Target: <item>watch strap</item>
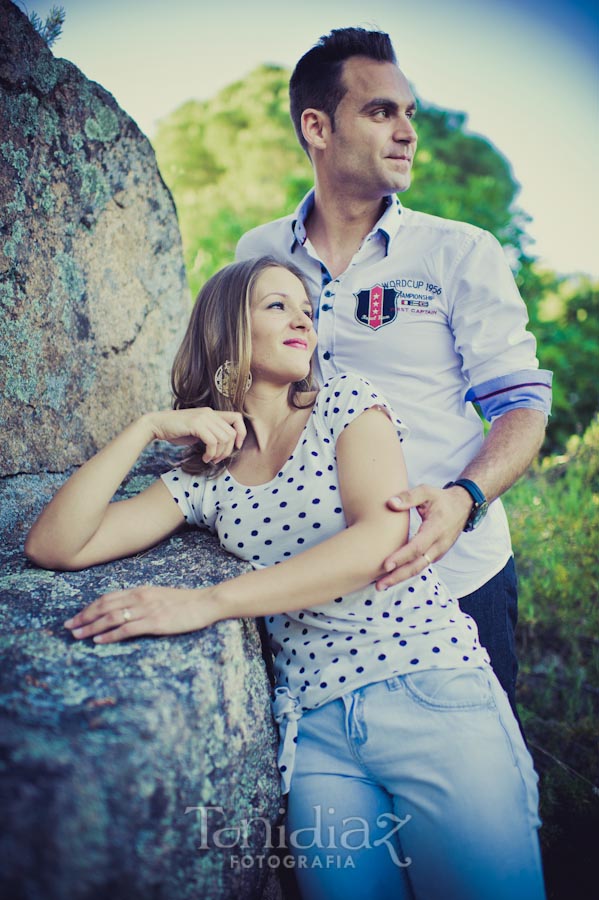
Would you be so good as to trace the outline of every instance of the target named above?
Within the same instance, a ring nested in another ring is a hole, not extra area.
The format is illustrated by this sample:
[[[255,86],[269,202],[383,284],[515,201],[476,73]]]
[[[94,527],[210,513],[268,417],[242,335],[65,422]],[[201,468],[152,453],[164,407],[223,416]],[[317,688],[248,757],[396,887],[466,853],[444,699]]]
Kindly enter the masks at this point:
[[[446,488],[453,486],[461,486],[470,494],[474,503],[478,506],[480,506],[486,502],[486,498],[480,487],[472,480],[464,478],[461,478],[448,483],[443,487]]]
[[[455,486],[460,486],[470,494],[473,502],[472,508],[464,528],[464,532],[469,532],[475,529],[480,523],[486,514],[488,507],[488,503],[483,492],[477,484],[470,479],[460,478],[455,481],[446,483],[443,489]]]

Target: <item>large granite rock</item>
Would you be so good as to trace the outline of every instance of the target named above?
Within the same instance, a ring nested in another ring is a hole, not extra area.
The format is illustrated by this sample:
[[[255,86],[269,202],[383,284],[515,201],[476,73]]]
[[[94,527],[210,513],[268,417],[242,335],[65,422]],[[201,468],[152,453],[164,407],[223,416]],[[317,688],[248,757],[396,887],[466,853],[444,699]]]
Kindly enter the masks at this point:
[[[236,575],[245,565],[222,551],[213,537],[189,530],[145,554],[78,573],[48,572],[28,564],[23,554],[24,537],[31,522],[71,470],[143,410],[169,404],[168,371],[189,311],[176,214],[147,140],[106,91],[86,79],[70,62],[56,59],[11,0],[0,0],[0,431],[0,801],[4,826],[0,830],[0,897],[15,900],[274,900],[280,893],[276,869],[259,861],[281,814],[275,736],[259,633],[253,621],[227,621],[200,633],[167,638],[145,638],[107,647],[73,640],[61,623],[84,605],[108,590],[143,583],[196,586]],[[155,448],[136,468],[123,492],[136,492],[167,465]]]
[[[63,470],[86,459],[139,412],[169,404],[168,370],[189,312],[189,297],[184,273],[180,237],[172,199],[159,174],[151,145],[105,89],[87,79],[71,62],[55,58],[19,8],[8,0],[0,0],[0,428],[2,435],[0,474]]]
[[[276,736],[269,709],[268,687],[256,625],[251,621],[226,621],[201,633],[172,637],[144,638],[105,647],[73,640],[61,623],[102,592],[142,583],[194,586],[218,581],[243,571],[245,565],[218,548],[213,538],[193,529],[140,556],[76,573],[44,571],[28,564],[21,550],[26,527],[66,476],[16,476],[0,480],[1,527],[0,532],[0,802],[4,823],[0,833],[0,897],[21,900],[260,900],[279,896],[277,870],[259,861],[271,828],[274,836],[281,809],[276,761]],[[150,455],[136,467],[123,493],[139,491],[165,464]]]

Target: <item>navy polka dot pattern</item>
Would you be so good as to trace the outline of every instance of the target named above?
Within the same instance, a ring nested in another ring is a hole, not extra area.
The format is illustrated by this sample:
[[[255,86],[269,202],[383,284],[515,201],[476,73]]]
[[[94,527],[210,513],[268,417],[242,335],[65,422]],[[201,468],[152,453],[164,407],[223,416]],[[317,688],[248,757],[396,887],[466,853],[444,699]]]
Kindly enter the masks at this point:
[[[306,609],[267,617],[266,624],[275,662],[281,731],[305,711],[314,708],[366,684],[419,669],[481,666],[489,662],[485,651],[478,642],[471,618],[461,611],[431,566],[418,576],[380,593],[372,585],[313,608],[306,596]],[[258,568],[277,564],[346,528],[335,464],[335,443],[346,426],[364,411],[374,406],[385,409],[397,428],[400,441],[407,431],[385,401],[367,381],[353,374],[335,376],[323,386],[296,447],[280,472],[268,483],[249,487],[241,484],[226,470],[216,481],[187,475],[177,468],[162,477],[188,522],[216,531],[223,547]],[[292,768],[287,741],[282,740],[281,749],[287,770],[283,779],[287,790]]]
[[[367,381],[354,375],[341,375],[332,379],[320,392],[313,410],[293,452],[279,473],[268,483],[250,487],[242,485],[227,471],[214,480],[185,475],[179,468],[164,475],[163,479],[188,522],[218,533],[222,547],[258,568],[280,563],[291,554],[307,549],[333,535],[346,526],[342,508],[335,463],[335,442],[345,427],[365,410],[375,406],[386,408],[395,425],[401,441],[407,432],[406,427],[396,418],[386,402]],[[331,400],[339,411],[334,415],[328,411]]]

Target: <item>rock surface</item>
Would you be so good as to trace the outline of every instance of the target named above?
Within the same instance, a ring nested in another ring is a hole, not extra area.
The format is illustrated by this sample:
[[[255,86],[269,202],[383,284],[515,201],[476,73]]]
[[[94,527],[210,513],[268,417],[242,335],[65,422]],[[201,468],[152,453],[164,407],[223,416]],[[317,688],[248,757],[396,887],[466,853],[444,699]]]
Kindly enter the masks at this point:
[[[0,458],[0,475],[61,470],[84,461],[138,413],[170,403],[168,371],[189,312],[189,295],[185,278],[179,231],[172,199],[161,178],[150,143],[107,91],[87,79],[71,62],[55,58],[19,8],[8,0],[0,0],[0,403],[0,427],[3,437]]]
[[[142,583],[194,586],[218,581],[243,571],[246,566],[220,549],[212,537],[194,528],[143,555],[80,572],[50,572],[30,566],[21,552],[25,529],[65,476],[19,476],[0,480],[0,504],[3,512],[0,536],[0,800],[4,824],[0,838],[0,896],[17,900],[200,900],[262,900],[279,896],[277,873],[266,865],[235,865],[235,858],[263,855],[265,838],[281,816],[276,754],[276,736],[269,709],[268,687],[256,625],[251,621],[227,621],[198,634],[133,640],[108,647],[74,641],[61,623],[102,592]],[[165,464],[150,455],[135,468],[123,495],[139,491]],[[247,841],[235,829],[250,821]]]
[[[278,900],[280,889],[276,869],[255,863],[281,816],[275,733],[259,633],[253,621],[227,621],[197,634],[133,640],[109,647],[74,641],[62,622],[105,591],[145,583],[193,587],[232,577],[246,566],[223,551],[211,536],[189,529],[143,555],[76,573],[44,571],[28,564],[23,554],[24,537],[33,519],[70,472],[143,410],[169,404],[168,371],[190,309],[173,200],[160,178],[151,146],[110,95],[65,60],[56,59],[11,0],[0,0],[0,434],[0,724],[0,803],[4,821],[0,834],[0,898],[21,900]],[[142,457],[121,493],[136,493],[168,465],[156,446]]]

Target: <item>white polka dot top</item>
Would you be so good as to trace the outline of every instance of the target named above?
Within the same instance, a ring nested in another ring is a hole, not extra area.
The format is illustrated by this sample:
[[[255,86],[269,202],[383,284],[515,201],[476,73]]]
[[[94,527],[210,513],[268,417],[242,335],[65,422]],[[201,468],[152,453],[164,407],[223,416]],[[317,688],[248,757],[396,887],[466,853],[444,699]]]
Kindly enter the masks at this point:
[[[307,597],[305,609],[266,617],[277,682],[273,706],[281,733],[279,760],[284,792],[288,791],[293,765],[298,718],[307,711],[369,683],[421,669],[487,665],[489,657],[479,643],[475,622],[461,610],[431,566],[421,574],[380,593],[372,585],[312,608]],[[335,453],[336,441],[345,427],[364,411],[374,406],[386,407],[402,441],[407,430],[383,398],[367,381],[353,374],[336,375],[323,386],[294,451],[275,478],[264,484],[248,487],[237,482],[226,470],[216,480],[190,475],[177,468],[161,476],[189,523],[208,528],[218,535],[222,547],[259,568],[280,563],[346,528],[340,496]]]

